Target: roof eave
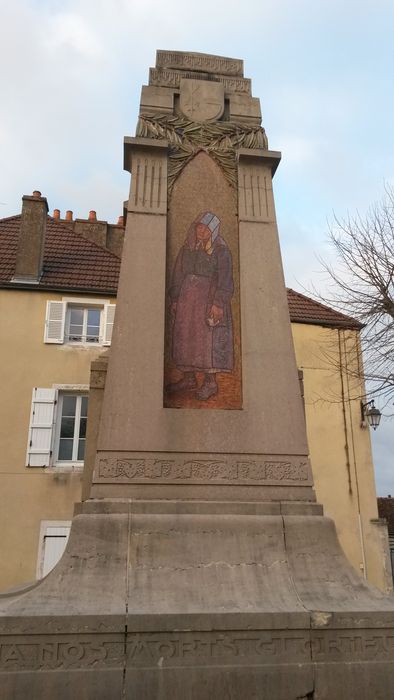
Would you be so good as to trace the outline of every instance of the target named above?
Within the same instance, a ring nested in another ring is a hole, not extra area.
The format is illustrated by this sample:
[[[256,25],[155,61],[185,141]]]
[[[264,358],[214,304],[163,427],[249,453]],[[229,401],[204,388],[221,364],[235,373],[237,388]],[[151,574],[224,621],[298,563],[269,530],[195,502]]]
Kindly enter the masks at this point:
[[[292,318],[290,313],[291,323],[294,323],[308,325],[315,325],[329,328],[345,330],[357,330],[359,331],[366,326],[356,321],[347,323],[338,321],[330,321],[316,320],[306,319]]]
[[[109,289],[78,286],[73,287],[58,285],[34,284],[10,282],[0,282],[0,289],[17,290],[22,290],[40,292],[48,291],[52,292],[71,293],[83,293],[89,295],[103,294],[114,297],[117,296],[117,290],[113,288]]]

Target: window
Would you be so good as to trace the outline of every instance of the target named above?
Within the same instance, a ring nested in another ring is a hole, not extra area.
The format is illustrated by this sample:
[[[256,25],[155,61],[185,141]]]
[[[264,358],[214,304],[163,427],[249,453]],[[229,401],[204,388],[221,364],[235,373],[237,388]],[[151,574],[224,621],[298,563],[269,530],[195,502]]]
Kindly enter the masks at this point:
[[[47,301],[44,342],[49,344],[60,344],[64,343],[94,345],[110,345],[111,341],[116,305],[109,303],[105,300],[93,300],[66,298],[61,301]]]
[[[59,414],[58,427],[58,438],[56,442],[56,447],[55,462],[83,462],[85,450],[88,397],[84,395],[61,394],[59,397],[58,416]]]
[[[26,464],[30,467],[38,467],[61,466],[82,468],[84,459],[86,437],[88,402],[87,387],[66,385],[62,385],[62,389],[56,388],[34,388],[32,401]]]
[[[69,537],[71,521],[42,521],[41,523],[37,569],[37,579],[43,578],[51,571],[61,558],[65,549]]]
[[[75,306],[69,306],[67,310],[66,327],[66,331],[65,340],[70,342],[100,343],[100,336],[102,309],[97,307],[86,308]]]

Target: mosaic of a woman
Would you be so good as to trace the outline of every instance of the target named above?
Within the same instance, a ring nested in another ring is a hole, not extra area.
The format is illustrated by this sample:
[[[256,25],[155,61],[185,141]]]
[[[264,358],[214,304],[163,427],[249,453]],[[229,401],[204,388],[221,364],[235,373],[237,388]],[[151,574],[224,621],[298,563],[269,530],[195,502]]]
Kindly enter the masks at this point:
[[[194,391],[197,399],[204,401],[218,393],[216,373],[233,371],[233,329],[231,309],[231,300],[234,290],[231,251],[220,233],[220,220],[214,213],[207,211],[199,216],[190,227],[187,237],[178,254],[175,264],[169,291],[172,312],[174,319],[172,341],[172,359],[178,370],[183,372],[182,378],[166,387],[167,392]],[[198,388],[195,372],[204,372],[203,384]]]

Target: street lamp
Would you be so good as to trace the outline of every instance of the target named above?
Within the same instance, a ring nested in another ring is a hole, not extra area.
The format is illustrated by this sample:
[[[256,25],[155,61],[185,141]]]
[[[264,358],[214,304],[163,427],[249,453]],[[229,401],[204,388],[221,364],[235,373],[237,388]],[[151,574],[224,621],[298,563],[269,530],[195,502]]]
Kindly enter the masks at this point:
[[[364,403],[361,401],[361,426],[366,428],[366,423],[375,430],[379,426],[381,418],[381,412],[374,405],[374,399]]]

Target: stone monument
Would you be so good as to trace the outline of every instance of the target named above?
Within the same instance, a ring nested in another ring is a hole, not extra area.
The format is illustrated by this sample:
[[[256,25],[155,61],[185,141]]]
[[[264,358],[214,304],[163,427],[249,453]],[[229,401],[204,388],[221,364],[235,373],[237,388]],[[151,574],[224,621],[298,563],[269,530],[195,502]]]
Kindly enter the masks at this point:
[[[335,529],[315,500],[300,388],[293,349],[271,183],[281,155],[269,149],[262,125],[259,100],[253,97],[240,60],[195,53],[159,51],[147,85],[143,87],[136,137],[125,139],[125,167],[132,174],[116,318],[108,365],[105,356],[92,366],[88,454],[83,503],[77,507],[66,552],[54,570],[37,585],[0,599],[0,699],[50,698],[224,700],[386,700],[394,696],[394,601],[368,586],[348,564],[338,544]]]

